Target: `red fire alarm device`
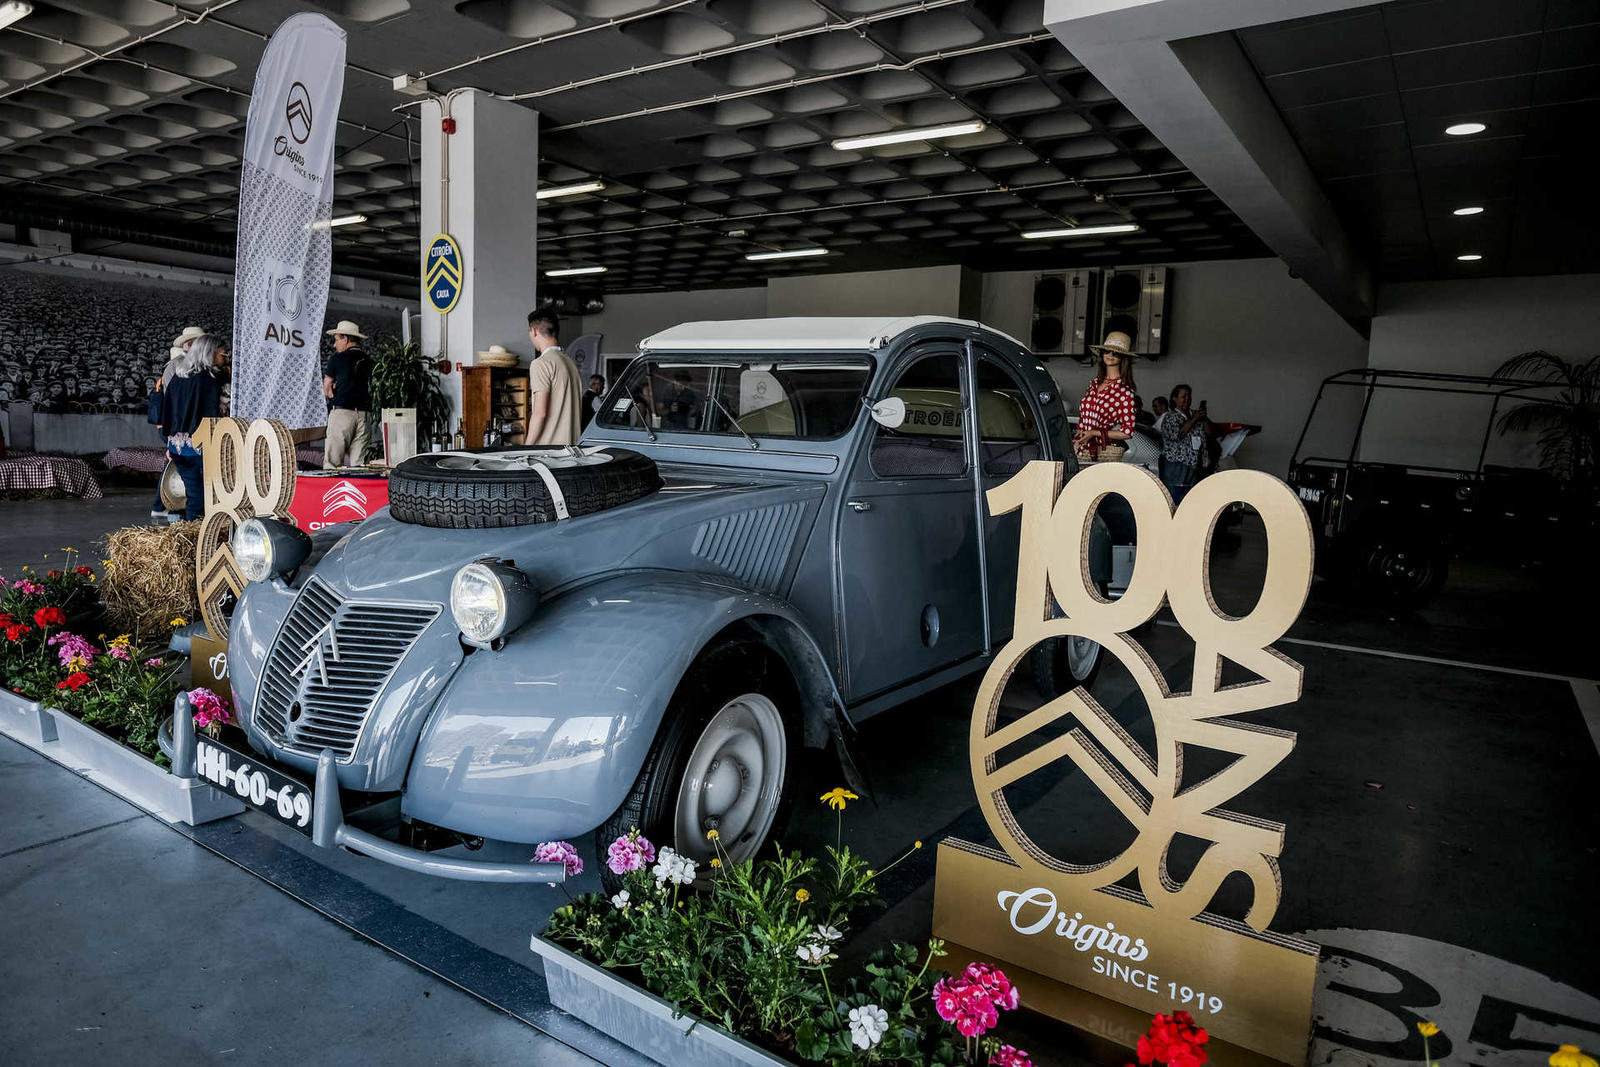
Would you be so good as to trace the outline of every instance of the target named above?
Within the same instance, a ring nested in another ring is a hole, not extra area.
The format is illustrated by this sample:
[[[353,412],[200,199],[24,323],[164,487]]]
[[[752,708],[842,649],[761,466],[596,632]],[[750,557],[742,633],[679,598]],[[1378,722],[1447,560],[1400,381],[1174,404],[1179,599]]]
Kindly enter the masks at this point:
[[[447,135],[453,135],[456,130],[456,119],[449,117],[442,118],[442,130]]]

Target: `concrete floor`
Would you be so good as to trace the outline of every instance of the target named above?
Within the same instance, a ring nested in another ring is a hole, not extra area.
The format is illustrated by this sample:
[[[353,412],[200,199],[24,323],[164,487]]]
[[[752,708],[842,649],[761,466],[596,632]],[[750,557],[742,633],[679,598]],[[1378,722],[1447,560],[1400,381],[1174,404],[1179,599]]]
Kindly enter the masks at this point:
[[[1283,902],[1273,927],[1325,944],[1314,1063],[1390,1065],[1422,1058],[1409,1017],[1437,1018],[1455,1045],[1431,1050],[1445,1066],[1536,1067],[1559,1040],[1600,1047],[1600,925],[1593,921],[1593,886],[1600,884],[1600,812],[1592,793],[1600,774],[1600,690],[1593,681],[1593,625],[1550,577],[1458,562],[1443,594],[1421,612],[1385,613],[1321,582],[1281,650],[1306,667],[1303,700],[1260,717],[1300,734],[1292,756],[1230,807],[1287,822]],[[5,810],[48,815],[37,831],[0,848],[0,909],[29,921],[10,923],[0,973],[8,988],[30,987],[24,1008],[0,999],[0,1023],[32,1063],[57,1060],[86,1013],[113,1009],[124,1036],[158,1047],[196,1025],[117,961],[132,958],[176,989],[210,989],[210,957],[274,961],[237,980],[236,1004],[256,1006],[264,1021],[234,1031],[219,1023],[188,1049],[235,1048],[226,1062],[281,1060],[266,1044],[284,1036],[259,1009],[295,986],[296,1018],[308,1051],[344,1034],[343,1061],[376,1060],[416,1017],[421,1060],[441,1032],[493,1034],[528,1023],[609,1064],[636,1058],[547,1006],[526,937],[562,899],[560,890],[439,882],[311,847],[306,839],[251,813],[182,835],[135,815],[85,782],[19,793],[14,758],[0,765]],[[877,798],[851,807],[845,833],[881,863],[917,839],[989,840],[965,766],[974,678],[864,723],[857,746]],[[1103,856],[1118,846],[1116,819],[1085,819],[1103,801],[1069,769],[1020,781],[1009,798],[1027,827],[1069,857]],[[87,505],[70,501],[28,506],[27,523],[0,522],[0,570],[91,538],[116,522],[141,521],[149,503],[143,490]],[[870,916],[859,941],[928,936],[934,850],[926,848],[884,878],[884,905]],[[1223,608],[1247,607],[1265,555],[1258,529],[1249,522],[1214,554],[1214,583]],[[840,777],[814,768],[802,778],[785,846],[810,848],[833,839],[834,817],[814,800]],[[1147,739],[1150,725],[1127,677],[1104,670],[1093,693],[1136,738]],[[1179,629],[1158,623],[1139,636],[1176,689],[1186,685],[1192,649]],[[182,906],[212,872],[226,900],[251,902],[247,910]],[[61,848],[63,868],[47,879],[17,875],[8,865]],[[95,892],[110,883],[141,920],[102,921]],[[1044,1054],[1040,1062],[1122,1062],[1104,1047]],[[367,1028],[375,1002],[412,1009],[380,1015],[394,1025]],[[86,848],[99,835],[130,842],[124,852]],[[173,950],[186,931],[210,951]],[[1018,709],[1036,700],[1023,686],[1007,698]],[[1036,1050],[1062,1036],[1034,1026]],[[1226,886],[1218,911],[1241,906]],[[64,923],[49,893],[77,914]],[[419,1015],[416,989],[432,990]],[[99,867],[120,854],[109,879]],[[82,838],[53,839],[98,825]]]

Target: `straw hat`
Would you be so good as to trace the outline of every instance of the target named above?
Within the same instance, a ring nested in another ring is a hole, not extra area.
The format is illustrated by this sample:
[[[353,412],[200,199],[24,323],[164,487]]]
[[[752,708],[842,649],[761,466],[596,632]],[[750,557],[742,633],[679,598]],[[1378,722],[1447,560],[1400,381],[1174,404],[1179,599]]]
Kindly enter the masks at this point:
[[[1120,356],[1131,357],[1136,355],[1131,348],[1131,337],[1126,333],[1119,331],[1113,331],[1108,333],[1102,344],[1089,346],[1091,351],[1098,353],[1109,351]]]
[[[359,326],[350,320],[340,320],[335,328],[325,331],[328,336],[343,335],[360,339],[366,339],[366,335],[362,333]]]
[[[205,335],[207,331],[202,326],[185,326],[181,332],[172,342],[171,349],[181,349],[193,340]]]
[[[499,366],[504,367],[515,366],[518,362],[519,358],[517,354],[508,350],[504,346],[497,344],[491,344],[487,350],[477,350],[477,364],[485,366]]]

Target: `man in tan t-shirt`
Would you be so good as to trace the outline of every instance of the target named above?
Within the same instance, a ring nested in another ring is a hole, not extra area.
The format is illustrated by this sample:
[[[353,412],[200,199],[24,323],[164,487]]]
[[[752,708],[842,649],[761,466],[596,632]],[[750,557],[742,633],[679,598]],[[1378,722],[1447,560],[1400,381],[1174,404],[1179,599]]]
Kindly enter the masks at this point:
[[[524,444],[528,446],[564,446],[576,443],[581,432],[580,404],[584,391],[580,373],[576,365],[558,344],[559,320],[556,313],[536,310],[528,314],[529,334],[536,356],[529,368],[530,388],[530,412]]]

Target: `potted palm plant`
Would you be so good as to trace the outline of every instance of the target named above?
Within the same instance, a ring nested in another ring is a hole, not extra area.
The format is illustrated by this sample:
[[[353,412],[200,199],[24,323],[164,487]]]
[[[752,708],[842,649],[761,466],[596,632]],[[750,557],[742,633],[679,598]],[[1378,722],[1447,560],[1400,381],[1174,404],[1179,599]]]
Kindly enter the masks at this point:
[[[1494,378],[1544,381],[1560,388],[1553,395],[1529,399],[1503,413],[1497,422],[1501,434],[1537,431],[1542,464],[1546,469],[1573,482],[1594,482],[1600,453],[1600,354],[1584,362],[1570,362],[1543,350],[1525,352],[1505,361],[1494,371]]]
[[[380,341],[371,351],[370,404],[367,414],[368,445],[366,459],[374,458],[380,452],[382,437],[380,427],[381,411],[386,408],[415,408],[417,415],[417,441],[424,452],[428,442],[447,431],[450,407],[441,387],[437,363],[423,356],[417,343],[404,344],[391,338]]]

